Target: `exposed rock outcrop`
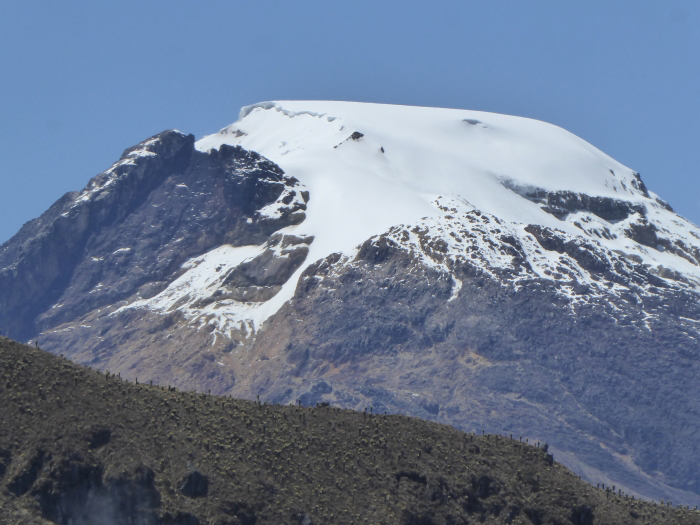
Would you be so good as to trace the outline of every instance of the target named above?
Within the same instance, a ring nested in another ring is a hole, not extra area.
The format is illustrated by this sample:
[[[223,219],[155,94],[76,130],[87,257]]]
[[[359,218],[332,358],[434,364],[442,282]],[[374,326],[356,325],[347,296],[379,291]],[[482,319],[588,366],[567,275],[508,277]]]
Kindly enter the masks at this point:
[[[37,333],[74,320],[92,311],[134,296],[149,297],[156,294],[175,278],[186,260],[223,244],[238,246],[264,243],[276,230],[303,221],[308,195],[295,179],[285,176],[280,168],[257,154],[238,147],[224,146],[207,154],[195,150],[193,136],[169,130],[125,151],[121,159],[105,173],[94,178],[82,192],[67,194],[39,218],[27,224],[0,249],[0,321],[6,335],[25,340],[33,338]]]

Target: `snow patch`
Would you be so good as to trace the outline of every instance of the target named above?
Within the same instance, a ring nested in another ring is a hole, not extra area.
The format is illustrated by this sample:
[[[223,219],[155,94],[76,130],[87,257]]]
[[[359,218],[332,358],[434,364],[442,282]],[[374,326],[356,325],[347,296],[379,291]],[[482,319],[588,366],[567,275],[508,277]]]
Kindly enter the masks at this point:
[[[235,247],[228,245],[222,245],[201,256],[190,259],[181,267],[187,271],[160,293],[152,298],[136,301],[117,310],[113,315],[128,308],[145,308],[162,313],[168,313],[177,310],[181,311],[192,324],[203,327],[209,325],[215,326],[218,332],[231,336],[232,331],[255,332],[255,326],[261,324],[260,315],[267,316],[263,303],[242,303],[231,299],[213,302],[201,307],[196,303],[213,296],[222,286],[222,282],[228,272],[240,264],[264,252],[264,246],[249,246]]]

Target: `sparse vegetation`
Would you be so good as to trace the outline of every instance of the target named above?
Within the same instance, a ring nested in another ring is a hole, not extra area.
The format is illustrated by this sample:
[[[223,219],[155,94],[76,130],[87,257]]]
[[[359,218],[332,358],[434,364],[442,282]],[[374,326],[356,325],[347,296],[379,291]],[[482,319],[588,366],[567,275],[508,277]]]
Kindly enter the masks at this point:
[[[509,437],[469,435],[444,425],[406,417],[342,410],[332,407],[277,406],[133,383],[74,364],[31,347],[0,338],[0,514],[7,525],[34,523],[136,523],[146,525],[376,524],[431,525],[480,523],[588,525],[599,524],[700,524],[699,512],[635,500],[613,491],[594,488],[554,461],[546,450]]]

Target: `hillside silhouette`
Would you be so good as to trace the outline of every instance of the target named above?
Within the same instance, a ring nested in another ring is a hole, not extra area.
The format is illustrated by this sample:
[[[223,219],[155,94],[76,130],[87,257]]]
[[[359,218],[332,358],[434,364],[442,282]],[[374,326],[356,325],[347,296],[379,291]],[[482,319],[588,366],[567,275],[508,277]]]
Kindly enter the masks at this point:
[[[521,442],[519,436],[472,435],[445,425],[402,416],[343,410],[330,406],[308,407],[271,405],[131,382],[81,366],[26,345],[0,337],[0,521],[8,525],[53,523],[79,525],[174,525],[353,524],[450,525],[480,523],[585,525],[616,524],[700,524],[699,512],[632,499],[616,492],[613,487],[597,488],[585,483],[549,456],[546,445]]]

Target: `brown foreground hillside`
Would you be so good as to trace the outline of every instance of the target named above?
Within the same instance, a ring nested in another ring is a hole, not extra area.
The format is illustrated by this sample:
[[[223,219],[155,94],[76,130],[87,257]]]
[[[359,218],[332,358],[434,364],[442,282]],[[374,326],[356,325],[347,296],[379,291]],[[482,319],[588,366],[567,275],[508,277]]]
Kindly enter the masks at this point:
[[[636,500],[588,485],[556,462],[542,449],[509,437],[470,435],[444,425],[401,416],[389,416],[320,407],[276,406],[130,383],[0,337],[0,522],[4,524],[139,525],[295,525],[356,524],[449,525],[478,523],[587,525],[616,524],[700,524],[700,512]]]

